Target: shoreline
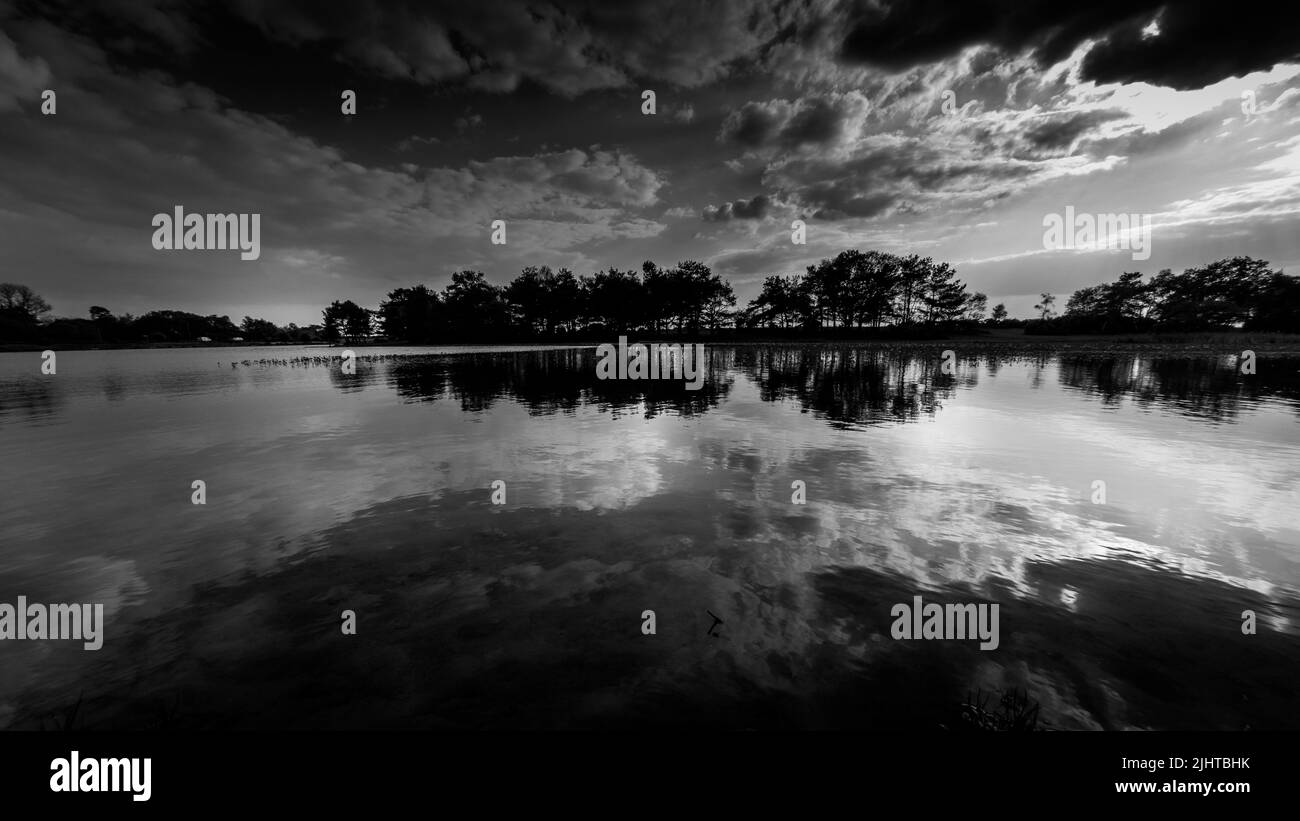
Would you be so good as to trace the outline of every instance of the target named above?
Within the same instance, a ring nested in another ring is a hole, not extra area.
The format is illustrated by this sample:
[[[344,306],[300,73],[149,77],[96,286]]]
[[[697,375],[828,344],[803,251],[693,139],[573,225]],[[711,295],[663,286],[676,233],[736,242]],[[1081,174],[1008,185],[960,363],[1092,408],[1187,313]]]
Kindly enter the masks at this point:
[[[1244,331],[1088,335],[1024,334],[1018,329],[978,334],[958,334],[942,337],[819,336],[804,338],[769,336],[734,338],[705,335],[690,337],[648,335],[644,337],[627,336],[629,343],[683,343],[687,341],[729,347],[770,346],[792,347],[799,346],[874,348],[960,346],[964,348],[1011,347],[1028,349],[1043,348],[1081,350],[1126,348],[1138,350],[1167,349],[1239,352],[1247,348],[1272,352],[1300,352],[1300,334]],[[209,343],[197,342],[73,344],[0,344],[0,354],[51,351],[147,350],[181,348],[233,349],[248,348],[323,348],[354,349],[399,347],[422,348],[455,348],[516,347],[522,345],[589,347],[609,342],[607,338],[545,339],[416,343],[391,340],[344,343]]]

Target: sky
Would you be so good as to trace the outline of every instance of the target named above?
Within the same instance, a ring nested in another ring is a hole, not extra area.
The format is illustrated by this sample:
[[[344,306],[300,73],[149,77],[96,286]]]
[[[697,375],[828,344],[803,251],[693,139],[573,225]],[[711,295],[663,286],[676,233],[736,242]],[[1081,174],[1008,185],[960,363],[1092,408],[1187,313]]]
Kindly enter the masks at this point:
[[[856,2],[726,0],[382,3],[162,0],[30,3],[0,0],[0,280],[32,286],[58,316],[84,317],[92,304],[120,313],[167,309],[312,324],[329,301],[346,298],[373,309],[395,287],[447,285],[454,270],[475,269],[503,285],[531,264],[577,273],[701,259],[731,282],[743,306],[770,274],[790,275],[848,248],[919,254],[951,263],[967,286],[1023,317],[1046,291],[1062,306],[1070,292],[1136,270],[1148,275],[1247,254],[1294,274],[1300,264],[1300,12],[1277,3],[1015,0]],[[188,213],[260,213],[260,257],[243,261],[235,250],[155,250],[153,218],[180,205]],[[1150,218],[1149,248],[1045,248],[1045,218],[1087,213]],[[506,243],[491,243],[493,220],[505,220]],[[343,91],[356,94],[356,114],[342,113]],[[45,90],[55,91],[55,113],[41,113]],[[806,224],[805,243],[793,242],[793,221]],[[654,91],[655,113],[643,113],[646,90]]]

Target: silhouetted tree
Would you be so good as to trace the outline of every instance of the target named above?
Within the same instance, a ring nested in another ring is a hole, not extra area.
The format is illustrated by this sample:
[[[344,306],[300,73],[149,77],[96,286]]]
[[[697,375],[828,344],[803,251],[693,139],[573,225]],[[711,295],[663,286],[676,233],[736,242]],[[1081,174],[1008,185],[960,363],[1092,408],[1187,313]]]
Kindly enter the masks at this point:
[[[1248,323],[1259,306],[1260,298],[1273,279],[1267,262],[1246,257],[1218,260],[1205,266],[1189,268],[1177,276],[1167,269],[1160,272],[1150,283],[1155,316],[1160,326],[1182,330],[1196,330],[1229,327]]]
[[[612,267],[605,271],[597,272],[592,278],[584,278],[581,283],[583,292],[581,301],[584,308],[585,319],[588,323],[598,325],[611,332],[620,333],[640,327],[649,315],[647,308],[646,288],[634,270],[621,271]]]
[[[927,323],[946,323],[958,319],[962,314],[966,305],[965,285],[957,279],[955,270],[947,263],[934,263],[927,258],[926,262],[927,274],[924,284],[925,289],[922,297]]]
[[[240,326],[240,330],[244,338],[251,341],[273,341],[278,337],[280,330],[275,324],[267,320],[245,316]]]
[[[771,275],[765,278],[759,294],[746,309],[746,321],[752,325],[786,328],[803,323],[811,315],[811,303],[808,291],[802,285],[800,277],[796,276],[783,277],[778,275]]]
[[[361,338],[369,335],[371,331],[371,317],[370,312],[350,300],[335,301],[323,311],[324,337],[330,342],[339,341],[340,336],[348,338]]]
[[[1069,332],[1112,332],[1154,329],[1178,331],[1217,330],[1239,327],[1255,330],[1300,331],[1300,281],[1279,271],[1271,271],[1267,262],[1243,256],[1186,269],[1179,275],[1166,268],[1145,284],[1139,272],[1125,272],[1114,282],[1077,289],[1069,298],[1064,315],[1045,329]]]
[[[1045,292],[1040,294],[1040,302],[1033,306],[1035,310],[1040,312],[1040,319],[1045,320],[1054,312],[1052,306],[1055,301],[1055,296],[1049,293]]]
[[[446,321],[443,303],[439,295],[422,284],[409,288],[400,288],[392,290],[378,308],[381,332],[390,338],[419,343],[432,342],[446,335]]]
[[[41,297],[25,285],[10,283],[0,283],[0,314],[12,319],[34,323],[39,322],[51,309],[50,305]]]
[[[1261,285],[1258,295],[1257,306],[1245,323],[1245,328],[1251,330],[1300,332],[1300,278],[1289,276],[1279,271],[1274,273]]]
[[[449,329],[458,336],[470,338],[486,338],[493,332],[504,330],[508,325],[508,314],[505,300],[500,289],[488,283],[481,272],[466,270],[453,273],[451,283],[444,289],[443,300],[447,310]]]

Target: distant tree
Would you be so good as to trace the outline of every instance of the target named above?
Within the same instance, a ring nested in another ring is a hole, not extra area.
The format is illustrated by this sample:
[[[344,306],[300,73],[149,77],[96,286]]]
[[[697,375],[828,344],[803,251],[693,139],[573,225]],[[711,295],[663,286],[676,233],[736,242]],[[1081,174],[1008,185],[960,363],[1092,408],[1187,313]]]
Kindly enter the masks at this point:
[[[188,339],[192,339],[196,336],[208,336],[212,338],[230,338],[239,334],[239,330],[226,315],[209,315],[201,318],[198,324],[198,330],[194,336],[187,336]]]
[[[1052,330],[1076,332],[1110,332],[1154,329],[1183,331],[1237,328],[1296,330],[1296,323],[1285,320],[1290,278],[1278,271],[1271,271],[1267,262],[1246,257],[1237,257],[1187,269],[1178,275],[1165,268],[1145,284],[1138,272],[1125,272],[1114,282],[1080,288],[1070,296],[1061,322],[1054,324]]]
[[[806,279],[798,275],[783,276],[771,275],[765,278],[759,293],[738,316],[737,320],[750,327],[788,328],[813,325],[816,321],[813,292]]]
[[[487,338],[494,332],[500,332],[506,329],[509,318],[506,301],[500,289],[487,282],[483,273],[477,271],[466,270],[452,273],[452,281],[444,290],[442,299],[446,309],[450,327],[455,334],[464,337]]]
[[[575,330],[583,311],[581,301],[583,292],[581,283],[571,270],[562,267],[546,284],[544,295],[544,312],[546,333],[569,332]]]
[[[371,312],[349,300],[335,301],[323,311],[324,333],[326,339],[331,342],[339,340],[340,335],[351,338],[367,337],[371,331]]]
[[[349,316],[345,324],[345,329],[348,336],[355,338],[362,338],[374,334],[376,330],[376,312],[365,308],[361,309]]]
[[[524,269],[521,274],[501,291],[511,321],[530,334],[539,333],[549,335],[559,331],[570,331],[574,329],[582,312],[583,286],[570,270],[564,269],[554,273],[548,266],[535,267],[531,266]]]
[[[737,314],[735,307],[737,301],[729,283],[719,279],[720,285],[716,290],[710,291],[706,298],[702,315],[703,324],[709,329],[715,331],[720,328],[735,324],[737,320]]]
[[[34,323],[38,322],[51,311],[51,306],[41,297],[25,285],[9,283],[0,283],[0,314],[10,318]]]
[[[1245,324],[1245,328],[1249,330],[1280,331],[1295,333],[1300,333],[1300,279],[1278,271],[1272,274],[1260,290],[1257,308]]]
[[[599,325],[612,332],[619,333],[639,327],[648,315],[646,289],[634,270],[621,271],[612,267],[581,281],[583,293],[581,301],[587,321]]]
[[[642,286],[645,298],[645,307],[642,319],[644,328],[656,333],[668,326],[674,317],[678,316],[680,311],[680,296],[677,292],[677,283],[668,270],[661,268],[651,261],[647,260],[642,263]]]
[[[1105,295],[1105,285],[1097,285],[1079,289],[1072,293],[1066,303],[1065,316],[1103,316],[1106,308]]]
[[[798,277],[784,277],[777,275],[769,275],[764,281],[757,297],[751,300],[745,311],[747,322],[752,325],[783,328],[795,321],[793,308],[794,294],[800,290]]]
[[[42,337],[47,341],[68,344],[94,344],[104,341],[102,332],[98,324],[91,320],[75,318],[56,318],[41,326]]]
[[[131,341],[135,338],[131,329],[132,318],[128,313],[121,318],[114,316],[110,310],[101,306],[90,306],[89,311],[90,320],[94,329],[95,342],[108,342]]]
[[[267,320],[245,316],[240,326],[240,330],[244,338],[248,340],[265,341],[275,340],[281,331],[274,323]]]
[[[340,304],[337,301],[322,311],[323,322],[322,327],[322,334],[325,340],[332,342],[337,341],[340,337],[340,333],[341,321],[336,307]]]
[[[149,341],[192,341],[204,336],[216,339],[229,339],[240,334],[239,330],[227,316],[212,315],[202,316],[187,312],[172,310],[149,311],[134,321],[125,317],[120,321],[125,325],[129,323],[132,334],[138,339]]]
[[[677,316],[677,323],[679,330],[685,327],[694,332],[705,326],[712,328],[718,327],[729,314],[729,309],[735,305],[735,297],[730,285],[703,263],[692,260],[680,262],[671,270],[670,275],[674,288]]]
[[[1120,275],[1116,282],[1107,287],[1106,304],[1107,314],[1128,321],[1144,319],[1151,308],[1149,297],[1150,287],[1142,281],[1142,274],[1138,272],[1125,272]]]
[[[978,292],[967,297],[965,309],[965,318],[974,322],[979,323],[983,322],[985,312],[987,309],[987,295]]]
[[[928,274],[928,270],[931,260],[912,254],[899,259],[899,285],[895,300],[895,315],[900,324],[907,325],[919,319],[917,315]]]
[[[752,324],[783,325],[790,323],[813,327],[878,327],[890,321],[903,325],[916,323],[939,324],[950,323],[972,313],[982,315],[988,300],[984,295],[969,296],[951,265],[915,255],[904,257],[877,251],[862,252],[851,249],[807,267],[805,277],[767,277],[759,294],[745,310],[745,318]]]
[[[1040,311],[1040,319],[1045,320],[1054,313],[1052,306],[1055,301],[1055,296],[1049,293],[1045,292],[1040,295],[1040,302],[1034,305],[1034,310]]]
[[[805,280],[808,284],[814,303],[814,309],[820,326],[845,326],[852,311],[851,281],[856,261],[856,252],[845,251],[831,259],[823,259],[813,266],[808,266]]]
[[[529,334],[542,333],[545,329],[548,303],[547,294],[549,282],[554,276],[549,266],[528,266],[504,288],[503,294],[511,320]]]
[[[934,263],[927,258],[927,273],[922,300],[926,313],[926,321],[933,324],[950,322],[959,318],[966,304],[965,285],[955,277],[956,271],[947,263]]]
[[[1115,282],[1086,287],[1074,291],[1067,301],[1062,321],[1056,330],[1107,332],[1131,331],[1141,329],[1151,324],[1146,316],[1150,306],[1149,299],[1150,287],[1141,281],[1142,274],[1135,272],[1125,272]]]
[[[381,333],[389,338],[418,343],[428,343],[446,335],[446,323],[442,301],[438,294],[421,284],[410,288],[400,288],[392,290],[380,305],[378,311]]]
[[[990,324],[997,325],[1006,321],[1008,317],[1008,313],[1004,303],[998,303],[992,310],[990,318]]]
[[[848,261],[851,266],[850,285],[852,294],[849,299],[851,323],[859,326],[866,325],[877,327],[895,311],[895,304],[902,278],[902,261],[894,255],[875,251],[860,253],[854,251]]]
[[[1180,330],[1214,329],[1248,324],[1261,307],[1261,297],[1269,289],[1273,273],[1266,261],[1245,257],[1235,257],[1214,262],[1204,266],[1189,268],[1177,275],[1166,269],[1151,280],[1150,289],[1153,305],[1152,312],[1160,326]]]

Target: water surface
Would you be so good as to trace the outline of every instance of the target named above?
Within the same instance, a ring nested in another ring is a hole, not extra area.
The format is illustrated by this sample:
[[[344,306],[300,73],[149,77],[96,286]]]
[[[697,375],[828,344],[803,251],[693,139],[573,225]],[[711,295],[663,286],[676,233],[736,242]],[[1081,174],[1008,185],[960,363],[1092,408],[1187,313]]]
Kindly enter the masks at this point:
[[[78,642],[0,641],[0,726],[114,728],[653,727],[958,729],[968,692],[1027,691],[1050,728],[1293,729],[1300,658],[1300,358],[1262,355],[1255,376],[1240,375],[1232,356],[973,352],[943,375],[937,347],[709,347],[706,385],[597,380],[594,349],[362,349],[355,375],[342,374],[335,349],[278,347],[59,352],[57,376],[41,376],[39,353],[0,354],[0,601],[104,602],[107,616],[105,648],[87,653]],[[894,641],[889,610],[918,594],[927,601],[999,603],[1001,646],[988,652],[967,641]],[[341,611],[357,613],[357,635],[341,635]],[[1258,633],[1242,635],[1242,611],[1258,614]],[[642,635],[642,611],[655,610],[658,633]],[[193,481],[206,482],[206,505],[191,504]],[[492,505],[492,483],[505,482],[506,504]],[[793,482],[805,483],[806,504],[792,503]]]

